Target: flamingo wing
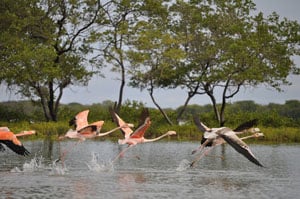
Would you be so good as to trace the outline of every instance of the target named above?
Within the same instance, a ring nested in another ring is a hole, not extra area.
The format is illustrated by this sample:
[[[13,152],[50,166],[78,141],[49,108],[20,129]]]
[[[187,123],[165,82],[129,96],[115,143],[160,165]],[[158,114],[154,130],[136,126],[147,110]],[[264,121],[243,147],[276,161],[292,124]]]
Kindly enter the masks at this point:
[[[198,129],[202,132],[208,132],[212,130],[206,126],[202,123],[197,115],[194,115],[193,118],[194,122]]]
[[[243,123],[233,130],[233,131],[237,132],[241,132],[248,129],[252,128],[252,127],[257,125],[258,123],[258,119],[255,119],[248,121],[244,123]]]
[[[13,151],[18,154],[21,155],[25,156],[30,154],[30,152],[21,144],[22,145],[16,144],[11,140],[1,140],[0,142],[4,144]]]
[[[257,159],[251,151],[248,145],[239,138],[235,133],[235,132],[228,128],[224,128],[220,130],[216,133],[220,136],[230,145],[238,152],[245,156],[248,160],[257,165],[263,167],[263,166]]]
[[[90,125],[86,126],[77,131],[79,134],[83,135],[87,134],[91,134],[95,133],[96,135],[97,130],[97,126],[95,125]]]
[[[75,129],[78,130],[79,130],[85,127],[86,126],[88,126],[88,122],[87,117],[88,119],[89,110],[84,110],[86,111],[83,111],[77,114],[74,118],[69,121],[69,124],[70,126],[75,125]]]
[[[104,123],[104,121],[100,120],[102,121],[97,121],[90,124],[90,127],[92,125],[96,126],[96,130],[98,134],[99,133]]]
[[[139,122],[138,126],[142,126],[145,122],[146,118],[150,117],[149,116],[149,112],[148,108],[143,108],[139,118]]]
[[[0,143],[0,150],[1,152],[5,151],[5,147]]]
[[[132,134],[130,137],[131,138],[139,138],[144,137],[144,134],[148,128],[149,128],[151,124],[150,117],[147,117],[144,122],[144,124],[143,124],[136,129]]]
[[[116,112],[115,114],[115,112],[110,106],[109,110],[114,121],[119,127],[124,126],[127,124],[123,119],[122,120]],[[123,134],[126,137],[124,138],[128,138],[133,132],[133,130],[129,127],[125,126],[127,127],[123,127],[120,129]]]

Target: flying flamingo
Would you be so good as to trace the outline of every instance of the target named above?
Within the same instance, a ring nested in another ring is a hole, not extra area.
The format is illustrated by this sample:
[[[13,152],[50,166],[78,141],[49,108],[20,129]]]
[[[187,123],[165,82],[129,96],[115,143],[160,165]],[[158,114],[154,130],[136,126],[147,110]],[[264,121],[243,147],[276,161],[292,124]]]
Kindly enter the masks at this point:
[[[32,131],[23,131],[17,134],[15,134],[11,131],[10,131],[8,127],[0,127],[0,151],[4,151],[5,149],[3,145],[1,144],[4,144],[13,151],[18,154],[24,156],[29,155],[30,152],[28,151],[18,139],[17,137],[18,137],[35,134],[35,131],[31,130]]]
[[[119,138],[118,143],[122,145],[126,144],[129,146],[122,151],[121,151],[113,161],[113,162],[124,155],[125,152],[130,148],[138,144],[152,142],[159,140],[167,136],[174,135],[177,133],[174,131],[169,131],[166,133],[156,138],[152,139],[148,139],[144,138],[144,135],[147,129],[150,127],[151,123],[150,116],[146,117],[143,124],[141,125],[134,131],[130,128],[129,127],[125,127],[121,128],[121,130],[125,138],[124,139],[120,139]],[[110,111],[113,119],[117,124],[120,127],[125,124],[126,124],[111,108]]]
[[[208,155],[209,152],[216,146],[226,143],[226,142],[234,148],[238,152],[245,156],[248,160],[257,165],[263,167],[263,166],[256,158],[246,143],[241,140],[256,137],[265,136],[261,133],[259,128],[252,128],[257,122],[257,120],[254,120],[244,123],[235,129],[233,130],[227,127],[213,128],[209,128],[202,123],[196,115],[193,120],[200,131],[204,132],[203,137],[201,141],[201,146],[192,152],[192,154],[202,150],[206,147],[212,146],[206,150],[197,157],[195,159],[189,166],[194,167],[196,163],[204,156]],[[246,137],[239,138],[236,134],[241,134],[246,132],[250,132],[254,134]]]
[[[60,140],[66,138],[73,138],[78,139],[81,141],[83,141],[88,138],[92,138],[104,136],[109,134],[119,129],[126,127],[133,127],[133,124],[129,124],[125,123],[121,126],[113,129],[109,131],[103,133],[99,133],[104,123],[104,121],[97,121],[90,124],[89,124],[87,119],[89,111],[88,109],[77,114],[69,123],[70,126],[74,125],[75,126],[75,130],[71,129],[64,135],[59,137]]]
[[[89,125],[87,117],[88,119],[89,110],[85,110],[77,114],[74,118],[69,121],[70,126],[74,125],[75,126],[75,130],[71,129],[69,129],[65,135],[59,137],[59,141],[65,138],[78,139],[80,140],[74,144],[71,148],[75,146],[80,142],[86,140],[84,139],[89,139],[93,138],[100,137],[107,135],[121,128],[126,127],[133,127],[133,124],[124,124],[109,131],[103,133],[99,133],[104,123],[104,121],[97,121],[90,124]],[[69,150],[65,150],[62,154],[60,158],[55,161],[56,162],[63,160],[66,154]]]

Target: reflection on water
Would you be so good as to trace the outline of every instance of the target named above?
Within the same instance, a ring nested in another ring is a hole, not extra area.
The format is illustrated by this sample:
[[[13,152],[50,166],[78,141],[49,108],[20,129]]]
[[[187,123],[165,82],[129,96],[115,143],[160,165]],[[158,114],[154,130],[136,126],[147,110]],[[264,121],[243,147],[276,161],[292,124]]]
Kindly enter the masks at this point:
[[[77,145],[67,154],[64,167],[59,163],[54,162],[60,155],[60,151],[73,145],[75,141],[65,141],[61,143],[45,140],[43,141],[29,141],[23,143],[31,152],[29,157],[18,156],[7,150],[0,154],[0,168],[1,176],[0,181],[2,188],[0,192],[1,197],[8,198],[141,198],[198,198],[202,197],[219,198],[297,198],[299,194],[300,180],[300,149],[299,145],[289,146],[283,145],[273,146],[251,145],[251,149],[258,159],[264,164],[266,168],[257,167],[227,145],[223,148],[218,147],[212,151],[211,155],[223,155],[225,159],[206,157],[200,160],[195,168],[190,169],[189,165],[194,157],[190,152],[199,145],[195,142],[164,142],[148,143],[131,148],[124,157],[112,164],[112,159],[124,148],[115,143],[107,141],[96,141],[88,140]],[[140,159],[135,158],[138,155]]]

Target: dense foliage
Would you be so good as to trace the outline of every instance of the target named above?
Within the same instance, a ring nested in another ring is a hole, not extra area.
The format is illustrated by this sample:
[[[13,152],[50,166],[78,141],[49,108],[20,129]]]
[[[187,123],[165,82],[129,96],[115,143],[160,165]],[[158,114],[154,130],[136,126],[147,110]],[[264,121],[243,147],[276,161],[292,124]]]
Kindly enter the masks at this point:
[[[26,129],[33,129],[37,131],[39,138],[50,136],[55,139],[60,135],[64,133],[69,129],[68,122],[76,113],[86,109],[90,109],[89,121],[96,121],[100,119],[105,121],[102,132],[112,129],[116,126],[112,121],[108,108],[114,104],[110,101],[105,101],[99,104],[85,105],[73,103],[62,105],[58,115],[59,122],[45,122],[41,108],[28,101],[20,101],[18,102],[4,102],[0,103],[0,126],[7,126],[16,132]],[[224,125],[234,128],[243,122],[256,118],[260,120],[258,126],[264,133],[266,138],[260,138],[259,141],[277,143],[296,142],[300,142],[300,101],[294,100],[290,100],[283,104],[277,104],[259,105],[252,101],[242,101],[229,104],[226,113],[228,119]],[[177,140],[200,140],[202,135],[193,123],[192,118],[192,114],[198,114],[202,121],[209,126],[218,126],[218,122],[214,118],[214,114],[211,105],[189,105],[183,117],[184,118],[178,125],[169,125],[157,109],[149,108],[150,117],[153,123],[145,136],[148,138],[158,136],[169,130],[176,130],[177,136],[170,137],[170,139]],[[136,127],[140,122],[139,116],[143,108],[145,107],[143,103],[134,101],[126,101],[120,112],[120,116],[130,123],[134,123]],[[165,109],[166,112],[175,123],[177,114],[182,107],[175,109]],[[114,133],[108,136],[111,139],[120,139],[121,133]]]
[[[290,100],[285,102],[285,104],[277,104],[271,103],[267,105],[263,105],[257,104],[253,101],[241,101],[229,104],[226,113],[228,119],[225,124],[227,126],[236,126],[242,122],[256,118],[260,120],[259,124],[265,127],[300,127],[300,101],[296,100]],[[9,102],[4,102],[0,103],[0,122],[28,122],[30,123],[45,122],[42,109],[29,101],[13,101]],[[111,121],[111,117],[108,110],[114,103],[110,101],[105,101],[101,103],[89,105],[84,105],[77,103],[63,104],[58,114],[58,120],[61,122],[67,122],[77,113],[83,110],[90,109],[89,120],[94,121],[100,119],[107,121]],[[214,114],[211,105],[189,105],[182,119],[178,125],[192,124],[192,115],[198,114],[202,121],[210,125],[218,126],[217,122],[214,118]],[[120,112],[120,116],[124,117],[128,121],[138,124],[141,110],[145,107],[143,103],[134,101],[126,101]],[[156,126],[170,126],[164,119],[157,109],[149,108],[151,117]],[[164,109],[176,124],[176,116],[182,107],[175,109]]]
[[[124,87],[126,83],[133,87],[148,91],[154,104],[170,125],[187,117],[184,112],[192,96],[205,94],[210,98],[215,117],[219,126],[232,119],[225,117],[230,111],[226,111],[228,99],[232,98],[239,92],[241,87],[255,87],[263,84],[280,91],[282,85],[289,85],[288,74],[298,75],[300,71],[292,57],[300,55],[299,44],[299,22],[280,17],[276,12],[268,16],[256,12],[255,4],[250,0],[178,0],[174,1],[166,0],[109,0],[105,1],[99,0],[53,0],[49,1],[39,0],[3,0],[0,5],[0,82],[9,87],[12,91],[40,104],[44,113],[38,117],[44,117],[46,121],[57,121],[64,118],[64,113],[70,107],[59,104],[65,89],[74,85],[86,86],[94,74],[103,74],[102,68],[107,67],[112,71],[119,73],[120,88],[118,93],[119,97],[115,107],[116,112],[122,112]],[[167,113],[159,104],[159,100],[155,96],[155,90],[162,88],[172,89],[181,87],[189,94],[174,121],[174,112]]]

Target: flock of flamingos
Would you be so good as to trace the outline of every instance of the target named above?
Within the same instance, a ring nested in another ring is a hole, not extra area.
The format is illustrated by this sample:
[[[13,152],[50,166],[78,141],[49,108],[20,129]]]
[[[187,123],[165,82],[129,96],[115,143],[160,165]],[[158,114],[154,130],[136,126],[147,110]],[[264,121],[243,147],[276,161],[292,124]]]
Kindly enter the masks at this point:
[[[111,116],[118,127],[107,132],[101,133],[100,131],[105,121],[98,121],[88,124],[88,118],[89,110],[85,110],[77,114],[69,123],[70,127],[74,125],[75,129],[71,129],[64,135],[59,137],[59,141],[65,138],[77,139],[79,140],[76,144],[85,140],[85,139],[98,137],[107,135],[119,129],[123,133],[124,139],[119,139],[118,143],[122,145],[129,145],[114,158],[113,163],[119,158],[123,156],[126,151],[132,147],[138,144],[156,141],[167,136],[176,135],[176,131],[170,131],[154,139],[147,139],[143,136],[152,123],[149,116],[148,110],[144,109],[141,115],[141,118],[143,122],[136,130],[131,130],[134,126],[133,124],[127,123],[112,109],[110,109]],[[264,167],[257,159],[251,151],[247,144],[243,140],[245,139],[264,136],[260,131],[260,129],[253,126],[257,125],[257,120],[252,120],[242,124],[235,129],[231,129],[227,127],[209,128],[202,123],[197,116],[194,116],[194,123],[203,134],[200,146],[191,153],[194,154],[198,153],[198,154],[189,166],[194,167],[199,160],[205,156],[208,156],[209,152],[216,146],[227,143],[253,163],[261,167]],[[17,134],[15,134],[6,127],[0,127],[0,151],[4,151],[5,147],[1,144],[5,145],[17,154],[25,156],[29,154],[29,152],[18,139],[18,137],[35,134],[35,130],[27,131],[23,131]],[[61,153],[60,158],[56,162],[61,161],[63,162],[68,151],[67,149]],[[252,135],[241,138],[237,135],[248,132]]]

